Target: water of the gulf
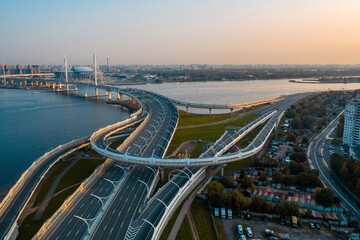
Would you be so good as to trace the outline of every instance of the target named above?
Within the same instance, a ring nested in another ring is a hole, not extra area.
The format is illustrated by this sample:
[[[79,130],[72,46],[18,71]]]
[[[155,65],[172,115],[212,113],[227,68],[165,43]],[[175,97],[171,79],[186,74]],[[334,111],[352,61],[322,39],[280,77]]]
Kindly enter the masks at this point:
[[[43,91],[34,92],[34,90],[6,89],[0,89],[0,190],[15,182],[28,167],[39,157],[51,149],[69,141],[91,135],[95,131],[100,128],[125,119],[130,115],[126,112],[122,111],[118,108],[105,103],[83,98]]]

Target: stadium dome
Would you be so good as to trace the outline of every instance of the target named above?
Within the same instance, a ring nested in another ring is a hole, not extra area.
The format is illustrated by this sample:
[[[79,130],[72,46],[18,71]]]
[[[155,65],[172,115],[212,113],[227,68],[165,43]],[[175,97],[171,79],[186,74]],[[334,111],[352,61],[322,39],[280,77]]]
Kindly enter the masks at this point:
[[[76,66],[78,67],[73,67],[73,71],[79,73],[91,73],[93,72],[93,68],[85,66]]]

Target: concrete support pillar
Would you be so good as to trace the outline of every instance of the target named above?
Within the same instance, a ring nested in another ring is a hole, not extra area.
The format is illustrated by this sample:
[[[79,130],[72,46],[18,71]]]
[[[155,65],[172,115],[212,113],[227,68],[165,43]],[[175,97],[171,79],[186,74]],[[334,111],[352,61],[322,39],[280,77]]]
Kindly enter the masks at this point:
[[[137,102],[135,98],[133,98],[132,101],[133,104],[136,104]]]
[[[211,116],[211,108],[209,108],[209,116]]]
[[[189,106],[186,106],[186,111],[188,116],[189,109]]]
[[[35,85],[38,86],[38,81],[37,82],[36,80]]]
[[[95,88],[95,95],[98,95],[98,88]]]
[[[117,99],[119,102],[120,98],[120,94],[121,93],[117,92]]]
[[[11,80],[11,84],[14,84],[14,80]]]
[[[108,95],[109,101],[113,100],[111,99],[112,95],[111,97],[111,91],[108,91]]]
[[[21,82],[20,80],[19,85],[22,86],[22,81]]]
[[[123,101],[124,95],[125,94],[120,94],[120,101]]]
[[[221,165],[221,177],[225,176],[224,175],[224,165]]]
[[[164,169],[165,168],[161,167],[160,168],[161,182],[165,181],[164,180]]]
[[[233,109],[231,107],[230,112],[231,110],[230,115],[233,116]]]
[[[52,89],[54,90],[56,88],[56,84],[54,83],[52,83]]]
[[[25,79],[24,84],[25,87],[27,85],[27,81]]]
[[[31,82],[31,86],[35,85],[34,84],[34,82]]]
[[[40,82],[40,87],[44,86],[43,85],[43,82]]]

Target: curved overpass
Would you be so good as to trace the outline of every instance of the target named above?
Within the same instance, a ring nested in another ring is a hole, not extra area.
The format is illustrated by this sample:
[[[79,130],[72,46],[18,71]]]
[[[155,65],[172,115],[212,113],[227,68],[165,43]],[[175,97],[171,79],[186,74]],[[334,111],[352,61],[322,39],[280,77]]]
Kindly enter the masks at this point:
[[[255,154],[262,148],[274,128],[283,115],[283,111],[275,111],[258,120],[252,127],[247,126],[248,130],[243,131],[243,135],[245,135],[255,127],[268,120],[265,126],[250,144],[250,145],[240,151],[222,156],[217,156],[197,158],[181,158],[183,159],[170,158],[146,157],[142,157],[125,153],[108,148],[104,148],[103,140],[98,137],[102,135],[102,129],[95,133],[90,139],[93,149],[100,154],[106,157],[123,162],[124,162],[142,165],[157,166],[175,167],[198,166],[218,165],[231,162],[246,158]]]

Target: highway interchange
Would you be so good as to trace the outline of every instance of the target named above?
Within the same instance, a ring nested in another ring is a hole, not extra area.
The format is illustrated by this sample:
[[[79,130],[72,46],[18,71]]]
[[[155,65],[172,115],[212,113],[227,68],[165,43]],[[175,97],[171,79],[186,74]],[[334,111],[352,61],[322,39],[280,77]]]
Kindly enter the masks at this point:
[[[163,158],[175,132],[179,116],[177,109],[173,102],[169,99],[148,91],[128,88],[120,91],[135,97],[142,107],[142,113],[122,125],[117,125],[97,135],[92,144],[102,151],[106,157],[108,153],[115,155],[119,154],[147,159],[145,163],[133,165],[124,158],[109,158],[103,168],[89,186],[82,191],[81,195],[71,207],[44,233],[38,239],[152,239],[155,231],[169,206],[179,192],[185,185],[190,186],[189,179],[205,170],[204,166],[223,164],[229,161],[233,161],[253,155],[262,147],[288,107],[310,93],[291,95],[282,100],[252,112],[262,116],[237,131],[228,131],[209,149],[199,158],[203,162],[197,166],[191,166],[187,162],[181,163],[182,159],[167,159]],[[149,200],[152,189],[159,174],[159,168],[162,164],[154,163],[154,158],[169,162],[179,167],[172,179]],[[262,129],[251,143],[245,148],[233,153],[225,152],[248,131],[261,124],[263,125]],[[134,132],[122,143],[118,149],[112,149],[108,146],[112,143],[108,139],[113,133],[128,130],[136,124],[140,124]],[[209,161],[217,157],[215,164]],[[145,166],[152,162],[154,167]],[[320,141],[313,145],[318,148]],[[191,159],[194,163],[198,159]]]
[[[84,237],[92,239],[145,239],[152,238],[153,226],[158,224],[165,210],[179,190],[186,184],[191,176],[201,170],[201,167],[194,167],[184,168],[156,194],[156,199],[144,205],[150,187],[153,183],[157,169],[139,165],[132,166],[130,170],[126,170],[126,177],[122,168],[130,166],[128,164],[114,161],[105,172],[101,174],[91,188],[86,189],[82,196],[55,227],[46,232],[41,239],[80,239]],[[130,89],[130,93],[136,95],[143,104],[144,110],[148,115],[135,132],[116,150],[109,148],[106,139],[108,132],[104,132],[96,140],[96,144],[109,152],[124,152],[130,155],[135,155],[147,158],[157,157],[162,158],[170,142],[178,121],[178,112],[173,103],[156,94],[138,90]],[[272,115],[257,138],[247,148],[253,148],[255,143],[259,147],[274,127],[282,112],[293,103],[304,96],[304,94],[295,95],[257,111],[257,113],[265,116],[276,111],[276,115]],[[114,181],[124,178],[107,208],[102,213],[100,200],[96,199],[92,194],[101,197],[109,196],[114,188],[105,178]],[[86,223],[78,218],[74,217],[75,215],[88,220],[88,224],[96,226],[88,232]],[[222,147],[228,147],[232,142],[229,137]],[[250,127],[253,123],[245,127],[240,132]],[[234,136],[239,133],[233,132]]]

